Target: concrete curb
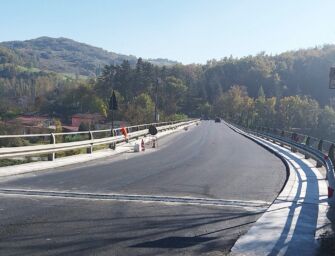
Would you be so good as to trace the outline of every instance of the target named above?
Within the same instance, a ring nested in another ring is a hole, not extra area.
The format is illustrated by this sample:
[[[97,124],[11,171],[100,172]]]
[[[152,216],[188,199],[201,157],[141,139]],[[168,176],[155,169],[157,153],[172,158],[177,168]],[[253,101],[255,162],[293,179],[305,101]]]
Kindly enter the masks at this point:
[[[318,245],[315,237],[317,230],[329,223],[326,217],[328,207],[327,202],[327,183],[320,173],[317,168],[313,167],[311,163],[298,155],[291,152],[287,149],[273,143],[244,132],[227,124],[231,129],[252,140],[278,156],[285,162],[289,173],[287,180],[282,190],[274,202],[245,235],[239,238],[231,250],[231,255],[315,255]]]

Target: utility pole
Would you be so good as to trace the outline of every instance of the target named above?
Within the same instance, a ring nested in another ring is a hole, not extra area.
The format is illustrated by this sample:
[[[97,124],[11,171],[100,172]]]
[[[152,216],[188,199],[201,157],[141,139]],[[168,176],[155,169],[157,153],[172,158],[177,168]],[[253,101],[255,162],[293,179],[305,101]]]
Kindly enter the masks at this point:
[[[114,130],[114,110],[118,110],[118,106],[114,90],[112,91],[112,95],[110,99],[109,106],[109,110],[111,111],[112,131]]]
[[[155,104],[154,117],[154,121],[156,124],[159,120],[158,119],[157,107],[158,101],[158,86],[161,81],[160,77],[159,79],[158,77],[156,81],[155,96]]]
[[[111,113],[111,119],[112,124],[111,131],[111,135],[112,137],[115,136],[114,131],[114,111],[117,110],[118,110],[118,106],[114,90],[112,92],[112,96],[110,98],[109,105],[109,109]],[[114,143],[113,143],[108,146],[112,149],[115,149],[116,144]]]

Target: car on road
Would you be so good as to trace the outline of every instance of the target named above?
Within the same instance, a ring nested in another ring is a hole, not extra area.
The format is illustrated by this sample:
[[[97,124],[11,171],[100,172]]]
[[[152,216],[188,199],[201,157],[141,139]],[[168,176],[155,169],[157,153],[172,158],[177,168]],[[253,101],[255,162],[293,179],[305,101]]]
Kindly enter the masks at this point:
[[[221,121],[222,120],[218,117],[215,118],[215,123],[220,123]]]

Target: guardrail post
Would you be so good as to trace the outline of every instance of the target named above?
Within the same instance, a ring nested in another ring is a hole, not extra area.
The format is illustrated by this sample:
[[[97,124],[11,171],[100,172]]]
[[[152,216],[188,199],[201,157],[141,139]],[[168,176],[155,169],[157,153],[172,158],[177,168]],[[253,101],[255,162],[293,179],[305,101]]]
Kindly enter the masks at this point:
[[[149,126],[147,125],[142,126],[144,127],[143,130],[145,130],[149,129]],[[147,134],[144,134],[143,136],[144,138],[147,137]]]
[[[323,140],[321,139],[318,144],[318,149],[321,153],[323,149]],[[322,167],[322,163],[319,161],[317,161],[317,163],[316,167]]]
[[[86,151],[89,155],[90,154],[93,152],[93,141],[92,141],[94,139],[93,136],[93,134],[90,130],[89,133],[89,140],[91,140],[92,142],[91,143],[89,147],[88,147]]]
[[[334,144],[331,144],[330,148],[329,149],[328,156],[331,161],[332,161],[332,162],[334,166],[334,161],[335,163],[334,158],[334,154],[335,148]]]
[[[285,136],[285,132],[283,129],[280,134],[280,136],[284,138]],[[284,145],[281,141],[280,146],[284,147]]]
[[[56,144],[56,141],[54,133],[49,134],[51,135],[50,138],[50,144]],[[48,161],[54,161],[55,157],[55,153],[53,152],[54,153],[50,153],[48,156]]]
[[[109,143],[109,148],[115,150],[116,146],[116,145],[113,141],[110,145]],[[115,130],[111,129],[111,137],[114,137],[115,135]]]
[[[272,128],[272,134],[275,135],[277,134],[277,132],[276,128]],[[275,145],[276,143],[276,141],[273,137],[272,141]]]
[[[139,126],[138,126],[135,128],[138,133],[139,130]],[[136,135],[135,140],[138,140],[139,137],[137,136]]]
[[[292,133],[291,138],[292,141],[297,142],[298,142],[298,135],[296,133]],[[295,147],[291,146],[291,151],[293,152],[297,152],[297,149]]]
[[[305,143],[306,146],[310,146],[310,137],[308,136]],[[306,153],[305,155],[305,159],[309,159],[310,158],[309,154]]]

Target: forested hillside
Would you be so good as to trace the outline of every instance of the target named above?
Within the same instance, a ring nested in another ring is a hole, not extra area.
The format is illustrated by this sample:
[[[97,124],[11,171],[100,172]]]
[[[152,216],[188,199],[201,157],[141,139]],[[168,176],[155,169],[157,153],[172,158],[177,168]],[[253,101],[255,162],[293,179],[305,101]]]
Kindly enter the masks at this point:
[[[101,69],[106,65],[120,65],[125,60],[129,61],[130,64],[134,66],[136,63],[137,58],[135,56],[119,54],[113,52],[109,52],[100,48],[77,42],[73,40],[65,38],[61,38],[39,37],[41,38],[23,41],[12,41],[0,43],[0,46],[10,49],[15,53],[26,66],[33,67],[46,71],[52,71],[60,73],[93,77],[100,74]],[[166,59],[150,59],[149,61],[156,65],[170,65],[177,63]]]
[[[245,85],[250,96],[256,97],[260,86],[262,86],[266,96],[274,96],[279,97],[293,95],[307,95],[312,97],[319,101],[322,105],[329,104],[329,99],[335,96],[334,91],[328,89],[329,75],[329,68],[335,64],[335,45],[328,45],[321,48],[315,48],[304,50],[286,52],[279,55],[271,56],[262,53],[255,56],[250,56],[238,59],[234,58],[225,58],[219,61],[210,61],[206,67],[205,75],[206,79],[206,85],[211,92],[216,92],[215,95],[220,94],[222,90],[226,91],[234,84]]]
[[[331,127],[335,127],[334,97],[335,91],[328,89],[329,69],[335,63],[335,46],[331,45],[303,50],[287,52],[273,56],[262,53],[257,55],[240,58],[227,57],[220,60],[212,60],[203,65],[198,64],[188,65],[177,64],[165,66],[155,65],[150,62],[132,57],[110,65],[102,66],[98,76],[80,76],[68,75],[75,69],[80,69],[84,65],[74,60],[72,67],[68,66],[70,61],[56,72],[50,72],[48,66],[57,71],[64,63],[57,61],[73,50],[69,44],[55,42],[49,45],[50,52],[35,42],[33,48],[35,53],[39,52],[38,58],[25,49],[30,49],[26,45],[26,40],[22,47],[20,42],[14,47],[15,43],[4,44],[8,47],[0,47],[0,115],[3,120],[21,113],[34,112],[60,118],[63,122],[67,122],[72,114],[77,113],[98,112],[108,117],[108,103],[112,90],[116,90],[120,108],[115,118],[133,123],[153,121],[154,100],[157,86],[158,104],[161,120],[181,118],[186,115],[191,117],[208,116],[221,116],[247,126],[270,126],[288,129],[299,128],[314,134],[324,133],[329,138],[335,138]],[[80,56],[80,59],[96,60],[101,59],[98,53],[82,51],[71,57]],[[158,59],[159,63],[171,64],[168,60]]]

